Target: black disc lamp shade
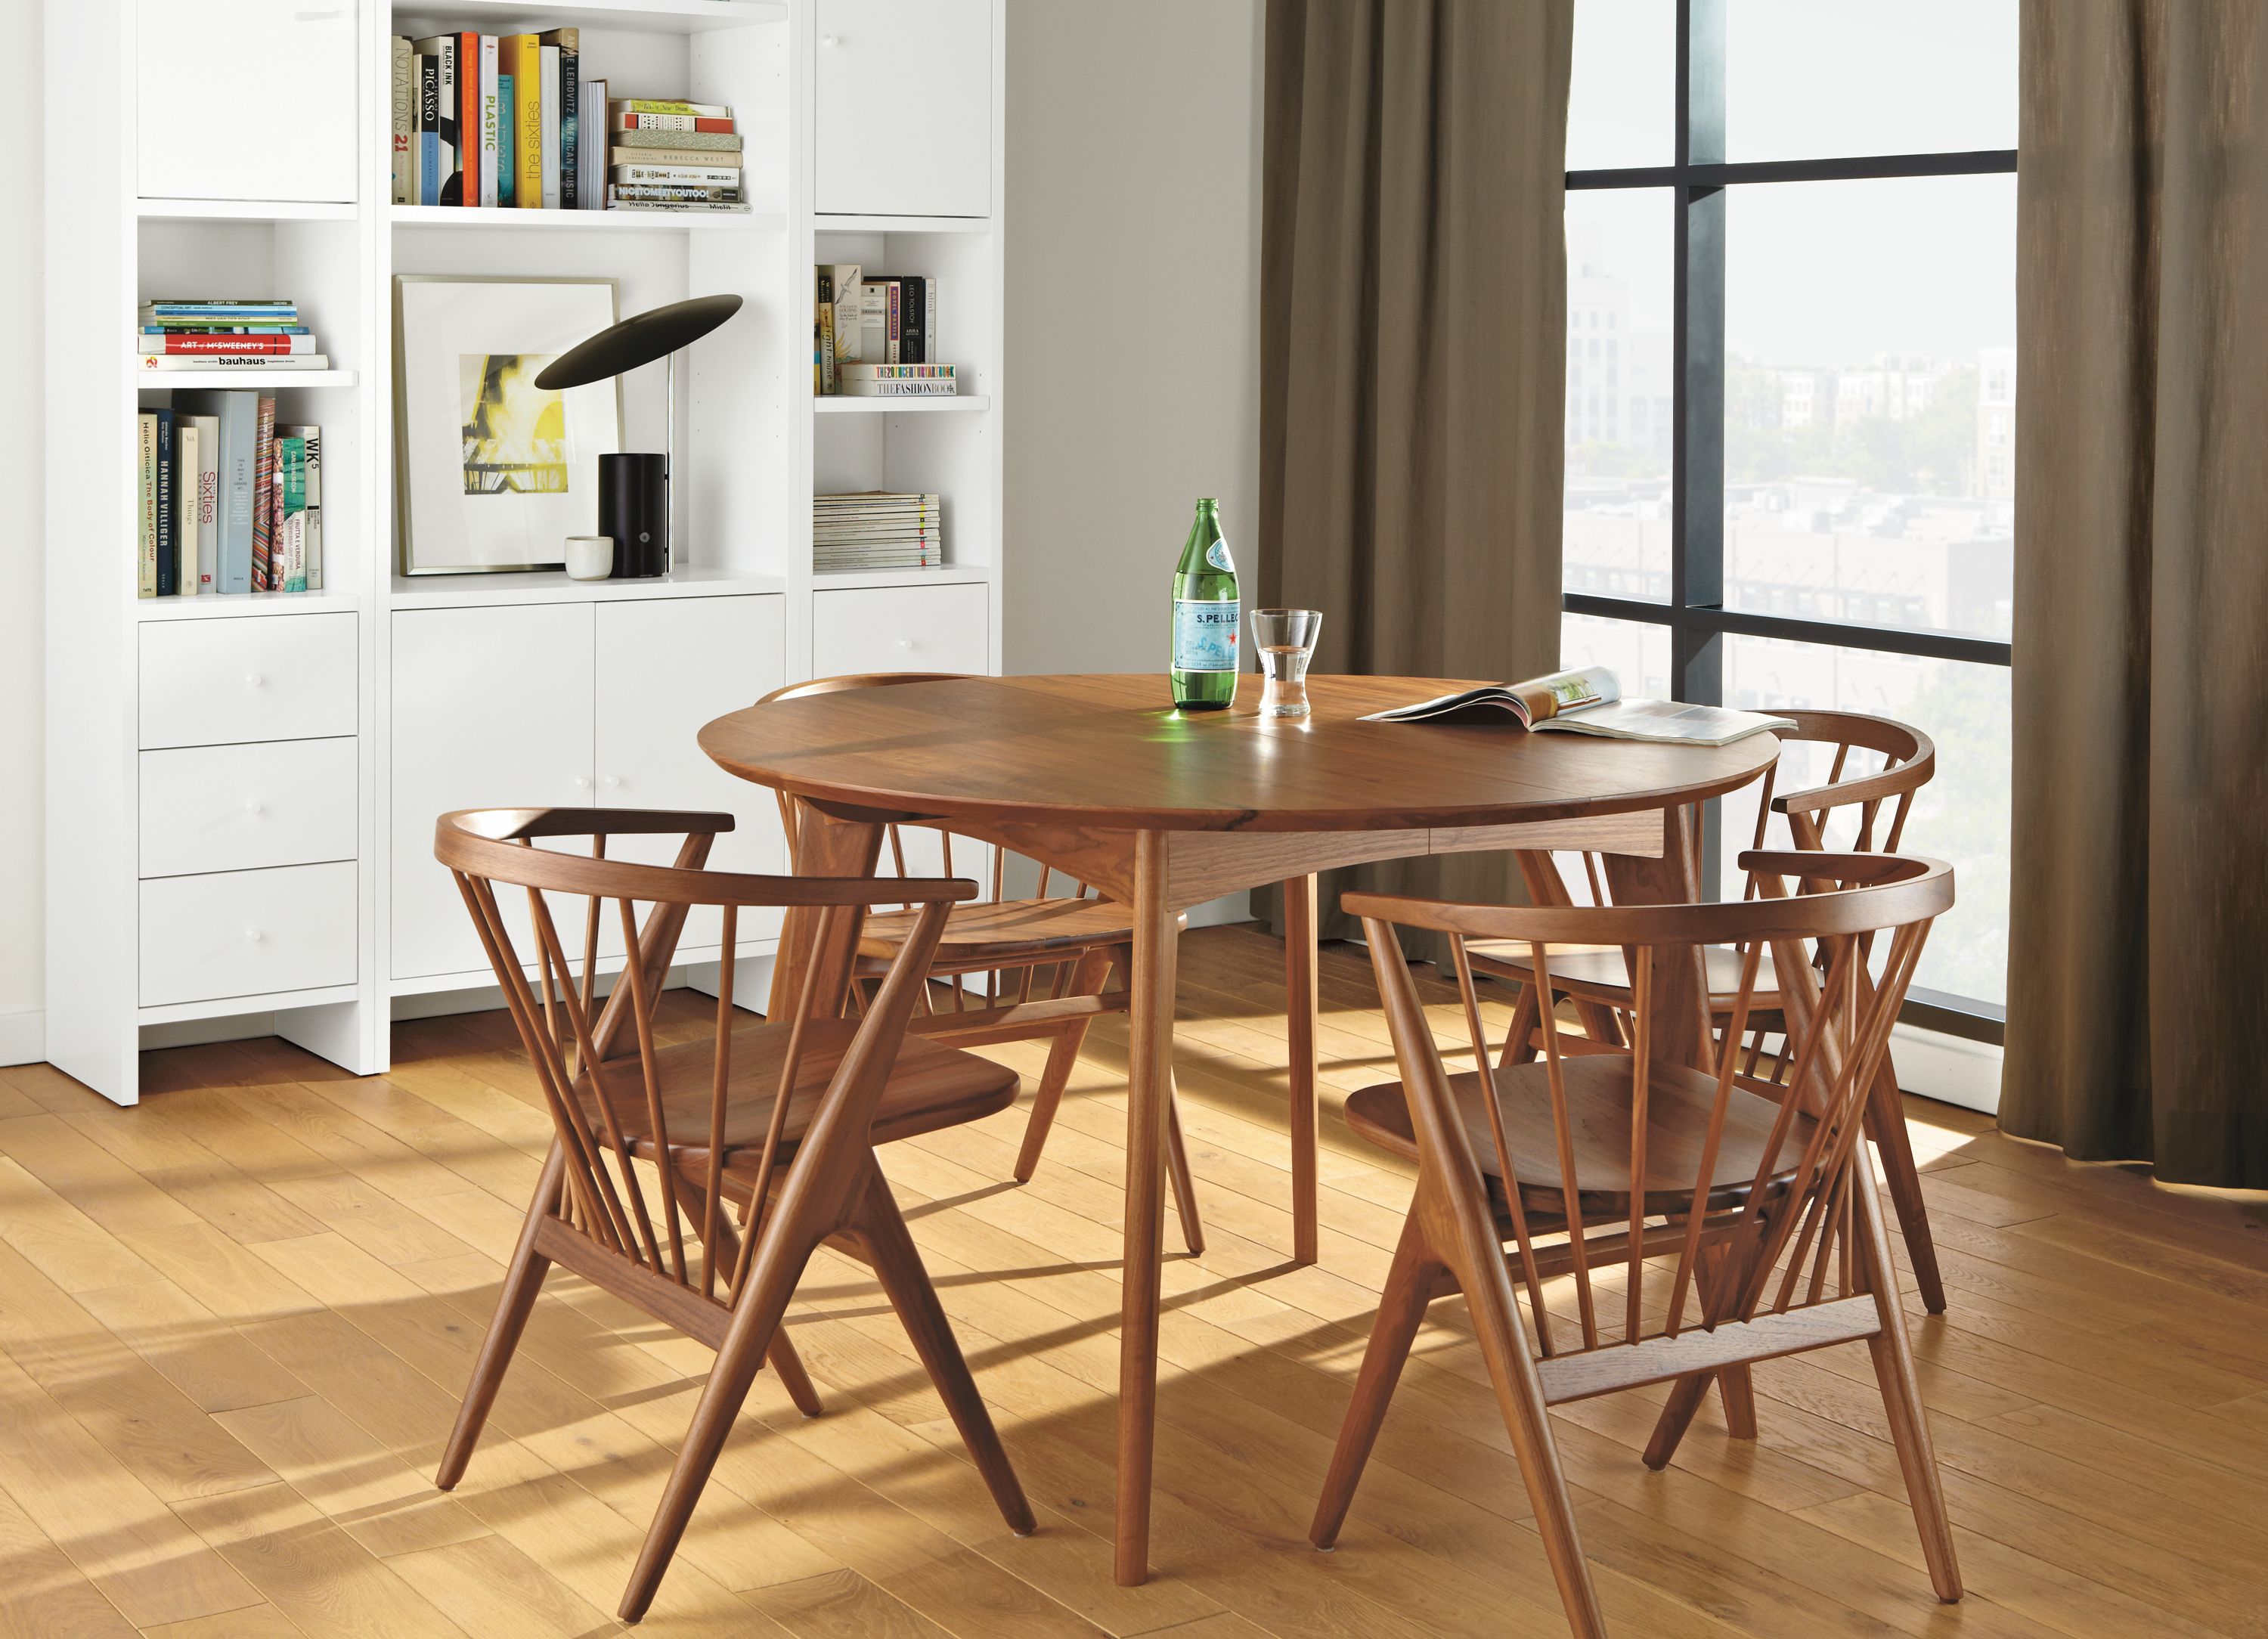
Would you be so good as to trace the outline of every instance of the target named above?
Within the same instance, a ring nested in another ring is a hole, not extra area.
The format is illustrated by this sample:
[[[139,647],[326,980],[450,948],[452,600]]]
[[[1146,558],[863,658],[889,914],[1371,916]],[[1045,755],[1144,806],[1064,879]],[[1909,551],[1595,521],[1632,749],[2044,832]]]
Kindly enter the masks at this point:
[[[537,376],[534,386],[546,390],[567,390],[612,378],[664,357],[708,334],[735,314],[744,304],[740,295],[725,294],[691,298],[642,312],[600,332],[555,359]]]
[[[609,379],[657,360],[671,360],[671,379],[665,390],[667,454],[608,453],[598,458],[597,516],[600,531],[615,540],[612,578],[656,577],[669,572],[673,508],[669,467],[674,451],[674,362],[675,352],[707,335],[734,315],[744,304],[741,296],[724,294],[691,298],[644,312],[602,330],[557,357],[535,378],[538,388],[560,392]]]

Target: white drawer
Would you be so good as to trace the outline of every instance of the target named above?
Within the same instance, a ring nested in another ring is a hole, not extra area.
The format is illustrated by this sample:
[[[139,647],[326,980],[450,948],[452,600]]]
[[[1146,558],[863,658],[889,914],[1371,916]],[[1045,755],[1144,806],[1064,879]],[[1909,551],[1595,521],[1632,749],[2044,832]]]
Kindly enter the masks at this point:
[[[814,672],[817,677],[897,671],[990,673],[989,588],[981,583],[939,585],[848,589],[819,592],[814,598]]]
[[[144,749],[353,735],[357,731],[357,617],[350,613],[151,621],[141,625],[139,650],[139,746]]]
[[[357,865],[350,862],[167,878],[140,884],[139,999],[144,1007],[350,984],[357,981]]]
[[[144,752],[139,758],[138,874],[144,878],[354,859],[357,853],[357,745],[352,737]]]

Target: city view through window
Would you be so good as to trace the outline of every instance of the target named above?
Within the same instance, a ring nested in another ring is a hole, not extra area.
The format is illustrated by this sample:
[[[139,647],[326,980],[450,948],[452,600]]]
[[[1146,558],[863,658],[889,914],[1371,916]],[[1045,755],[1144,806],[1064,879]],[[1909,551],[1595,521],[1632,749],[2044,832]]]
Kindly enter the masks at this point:
[[[1822,5],[1793,0],[1685,0],[1720,18],[1723,177],[1704,190],[1675,172],[1677,0],[1579,0],[1569,153],[1564,585],[1584,606],[1565,617],[1563,663],[1613,665],[1633,693],[1716,698],[1740,708],[1830,707],[1892,716],[1937,741],[1940,773],[1917,799],[1903,845],[1954,861],[1961,901],[1933,933],[1917,983],[1990,1008],[2005,994],[2014,470],[2015,179],[2006,160],[1968,174],[1917,174],[1902,156],[2014,150],[2016,31],[2013,0]],[[1718,593],[1688,601],[1742,617],[1673,652],[1680,364],[1675,320],[1681,247],[1696,288],[1722,290],[1722,321],[1689,324],[1686,366],[1697,415],[1721,380],[1721,481],[1683,489],[1719,503],[1721,531],[1688,527],[1687,555],[1718,555],[1692,581]],[[1719,827],[1726,885],[1755,824],[1755,796],[1727,800]],[[1600,618],[1604,601],[1661,609],[1653,619]],[[1758,162],[1833,161],[1794,180]],[[1781,789],[1827,776],[1791,757]],[[1712,48],[1707,18],[1693,26],[1697,52]],[[1621,173],[1606,186],[1584,186],[1583,172]],[[1680,209],[1705,214],[1681,242]]]

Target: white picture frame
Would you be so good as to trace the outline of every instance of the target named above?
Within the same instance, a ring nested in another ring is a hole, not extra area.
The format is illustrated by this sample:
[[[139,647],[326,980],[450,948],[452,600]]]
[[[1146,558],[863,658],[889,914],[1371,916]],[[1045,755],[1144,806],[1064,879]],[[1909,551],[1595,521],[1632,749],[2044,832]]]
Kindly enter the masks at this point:
[[[622,449],[620,383],[610,379],[550,393],[532,385],[544,364],[617,321],[618,284],[612,278],[404,275],[394,278],[394,382],[398,564],[404,577],[560,569],[568,537],[596,533],[598,457]]]

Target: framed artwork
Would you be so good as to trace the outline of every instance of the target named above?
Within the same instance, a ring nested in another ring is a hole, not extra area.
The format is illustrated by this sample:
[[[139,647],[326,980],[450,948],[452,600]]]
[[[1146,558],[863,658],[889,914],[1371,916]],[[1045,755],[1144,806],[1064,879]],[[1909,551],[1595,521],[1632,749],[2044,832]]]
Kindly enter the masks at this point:
[[[406,577],[561,568],[567,537],[596,533],[597,457],[621,450],[620,384],[611,379],[560,392],[538,388],[534,379],[554,358],[616,321],[617,290],[614,279],[398,275],[394,281],[398,561]]]

